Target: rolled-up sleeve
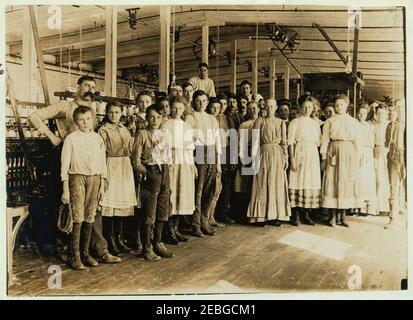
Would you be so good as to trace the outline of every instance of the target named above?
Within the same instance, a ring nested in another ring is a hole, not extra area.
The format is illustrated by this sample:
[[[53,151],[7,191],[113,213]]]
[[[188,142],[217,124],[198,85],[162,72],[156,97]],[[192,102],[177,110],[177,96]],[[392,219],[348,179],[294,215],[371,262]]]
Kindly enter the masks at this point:
[[[34,128],[38,129],[43,123],[39,123],[37,120],[39,119],[43,121],[46,120],[60,118],[64,118],[66,115],[67,106],[68,102],[66,100],[62,100],[58,102],[47,107],[38,109],[29,116],[29,121]]]
[[[145,171],[145,167],[142,163],[141,158],[144,145],[144,139],[146,132],[145,130],[140,130],[136,136],[134,140],[134,143],[132,147],[131,158],[133,169],[139,173],[141,173]]]

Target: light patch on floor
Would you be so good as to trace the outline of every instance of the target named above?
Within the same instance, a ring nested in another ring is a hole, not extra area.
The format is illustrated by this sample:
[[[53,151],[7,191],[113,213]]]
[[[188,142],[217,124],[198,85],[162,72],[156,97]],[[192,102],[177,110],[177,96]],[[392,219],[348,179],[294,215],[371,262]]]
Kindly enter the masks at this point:
[[[316,254],[339,261],[341,261],[345,258],[352,247],[350,244],[339,241],[329,238],[301,231],[294,231],[280,238],[279,242],[283,244],[310,251]]]
[[[213,292],[228,293],[236,293],[245,292],[245,289],[239,288],[241,287],[236,286],[229,282],[224,280],[218,280],[218,281],[214,283],[206,289],[206,292],[210,292],[215,293]]]
[[[370,215],[368,216],[359,216],[351,217],[355,220],[366,222],[373,222],[383,224],[383,225],[388,224],[389,220],[389,217],[385,216],[376,216]]]

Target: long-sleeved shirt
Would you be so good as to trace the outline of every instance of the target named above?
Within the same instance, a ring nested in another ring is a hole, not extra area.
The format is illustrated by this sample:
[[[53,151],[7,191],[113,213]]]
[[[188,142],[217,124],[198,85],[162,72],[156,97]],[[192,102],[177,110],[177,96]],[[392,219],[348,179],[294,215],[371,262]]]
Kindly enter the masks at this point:
[[[386,133],[388,122],[386,121],[382,122],[372,121],[371,122],[374,128],[375,134],[375,138],[374,142],[375,146],[381,147],[385,147]]]
[[[221,146],[219,124],[215,117],[205,112],[194,112],[193,116],[188,116],[187,121],[192,127],[194,131],[195,144],[200,145],[209,146],[216,145],[218,153],[221,154]]]
[[[202,79],[198,76],[192,76],[188,81],[194,88],[195,92],[197,90],[202,90],[207,93],[208,97],[215,97],[216,95],[215,89],[214,82],[212,79],[208,78]]]
[[[106,156],[106,150],[104,142],[101,136],[93,131],[89,132],[84,132],[77,130],[66,136],[63,146],[61,157],[61,181],[67,181],[70,174],[78,174],[90,176],[93,175],[101,175],[103,179],[107,177]]]
[[[404,151],[405,147],[404,142],[404,128],[403,123],[397,121],[390,121],[387,126],[385,137],[385,147],[389,149],[388,158],[388,166],[390,170],[395,169],[399,171],[400,178],[404,180],[405,174],[405,170]]]
[[[375,131],[373,125],[369,122],[367,121],[363,121],[365,122],[360,122],[360,141],[362,146],[367,148],[373,148],[375,143]]]
[[[136,116],[135,120],[136,128],[137,131],[141,130],[146,128],[148,124],[146,118],[145,119],[145,114],[139,113]]]
[[[261,155],[260,146],[269,145],[279,145],[281,148],[284,161],[288,164],[287,136],[287,132],[285,122],[278,118],[272,117],[265,118],[259,118],[255,120],[253,126],[253,130],[258,129],[260,134],[252,136],[251,147],[251,156],[256,159],[260,159]],[[259,164],[260,160],[255,163]]]
[[[133,140],[128,129],[124,125],[120,123],[116,125],[107,122],[100,128],[98,132],[102,137],[104,141],[106,148],[106,155],[109,157],[130,157],[131,153],[132,146]]]
[[[195,150],[193,135],[193,131],[190,125],[186,122],[180,119],[170,119],[162,124],[161,129],[166,130],[166,134],[170,137],[170,142],[171,152],[173,156],[173,160],[172,164],[194,164],[194,148]]]
[[[219,126],[219,127],[221,130],[221,146],[224,148],[228,146],[229,142],[228,131],[230,128],[227,116],[224,114],[219,114],[216,118],[218,122]]]
[[[255,120],[248,120],[243,122],[240,126],[239,131],[239,155],[241,159],[247,159],[250,155],[252,139],[252,131]]]
[[[390,121],[387,126],[386,130],[385,141],[385,146],[389,148],[389,149],[393,149],[404,150],[404,129],[402,123],[398,121]]]
[[[143,129],[138,132],[133,144],[131,158],[133,168],[139,173],[144,173],[146,170],[144,165],[158,165],[159,167],[163,164],[172,164],[171,146],[168,135],[166,130],[159,129],[155,130]]]
[[[77,130],[77,126],[74,121],[73,117],[73,113],[75,109],[81,105],[87,105],[91,107],[94,121],[95,123],[96,115],[96,110],[90,102],[79,100],[81,99],[77,98],[72,101],[65,100],[61,100],[58,102],[47,107],[36,110],[33,114],[29,116],[29,120],[33,127],[39,129],[44,123],[39,123],[34,118],[36,114],[42,121],[51,119],[55,119],[60,138],[64,139],[69,134]]]
[[[347,114],[338,114],[333,117],[328,119],[324,124],[320,152],[322,156],[322,159],[327,159],[327,154],[328,146],[331,140],[336,141],[354,141],[355,145],[358,150],[360,144],[359,139],[359,121]]]

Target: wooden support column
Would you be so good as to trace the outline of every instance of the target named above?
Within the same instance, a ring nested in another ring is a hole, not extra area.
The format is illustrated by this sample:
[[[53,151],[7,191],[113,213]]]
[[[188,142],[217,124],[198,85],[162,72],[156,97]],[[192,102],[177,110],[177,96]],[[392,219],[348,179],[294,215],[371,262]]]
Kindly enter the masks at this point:
[[[276,64],[275,57],[272,57],[270,63],[270,98],[272,99],[276,99],[276,71],[275,73]]]
[[[33,33],[31,24],[29,7],[24,5],[23,10],[23,34],[22,51],[23,73],[23,77],[25,80],[18,86],[22,85],[18,99],[25,101],[37,101],[36,91],[37,85],[36,81],[37,67],[36,51],[35,46]]]
[[[170,6],[160,6],[160,46],[159,69],[159,90],[162,91],[167,92],[169,84],[170,66],[170,39],[171,17],[171,10]]]
[[[252,72],[251,76],[252,88],[252,94],[255,96],[258,92],[258,44],[258,40],[252,40],[251,43],[252,63]]]
[[[231,71],[230,90],[231,92],[236,93],[237,89],[237,40],[232,40],[231,43]]]
[[[107,5],[105,8],[105,28],[106,32],[105,39],[106,40],[105,45],[105,96],[111,96],[116,97],[117,70],[117,5]]]
[[[358,97],[358,83],[357,78],[358,78],[357,74],[358,62],[358,56],[359,36],[359,30],[358,26],[355,26],[354,31],[353,52],[353,56],[352,75],[354,91],[353,92],[353,100],[354,116],[356,116],[357,105]]]
[[[284,97],[285,99],[289,99],[290,94],[289,93],[289,88],[290,72],[288,64],[287,64],[285,68],[284,79]]]
[[[354,30],[353,50],[352,71],[352,75],[354,79],[355,78],[357,77],[358,59],[358,55],[359,37],[359,29],[356,27]]]
[[[353,88],[353,114],[354,118],[356,116],[357,104],[357,97],[358,85],[357,81],[354,81]]]
[[[202,27],[202,62],[208,64],[209,48],[209,25],[205,24]]]
[[[40,46],[40,39],[39,35],[35,10],[36,7],[34,5],[30,5],[29,8],[30,19],[32,27],[33,36],[35,45],[37,59],[40,75],[42,86],[45,103],[46,105],[50,105],[50,99],[46,76],[44,63],[42,54]],[[49,120],[50,127],[53,128],[52,121],[53,120]]]

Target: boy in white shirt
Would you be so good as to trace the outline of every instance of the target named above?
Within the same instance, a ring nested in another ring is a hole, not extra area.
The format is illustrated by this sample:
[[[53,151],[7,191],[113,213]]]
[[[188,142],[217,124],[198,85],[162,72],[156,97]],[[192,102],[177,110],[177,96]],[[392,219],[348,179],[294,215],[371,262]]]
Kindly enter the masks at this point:
[[[93,120],[92,109],[85,106],[80,106],[73,111],[73,117],[78,129],[67,136],[64,142],[61,160],[61,177],[63,184],[62,202],[70,205],[73,222],[73,228],[69,239],[70,256],[69,263],[72,268],[76,270],[80,270],[85,269],[84,263],[88,266],[93,267],[99,263],[89,254],[89,248],[94,220],[99,199],[104,193],[106,174],[106,158],[104,141],[101,136],[93,131]]]

